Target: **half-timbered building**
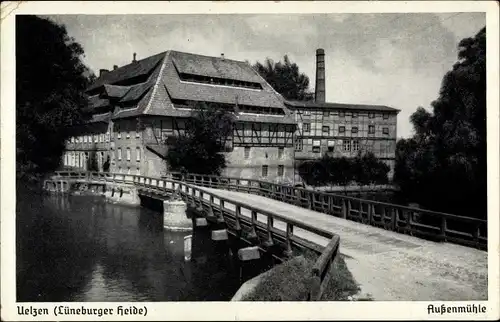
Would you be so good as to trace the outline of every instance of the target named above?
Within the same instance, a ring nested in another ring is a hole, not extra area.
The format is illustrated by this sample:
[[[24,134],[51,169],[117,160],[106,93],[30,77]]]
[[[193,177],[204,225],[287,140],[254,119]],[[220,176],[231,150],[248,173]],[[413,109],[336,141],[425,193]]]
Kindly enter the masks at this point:
[[[187,119],[193,114],[192,106],[200,102],[214,103],[236,116],[236,123],[232,134],[226,139],[226,159],[229,163],[223,175],[281,181],[294,177],[294,143],[295,121],[293,116],[284,104],[282,97],[247,63],[220,57],[211,57],[175,51],[167,51],[138,61],[134,58],[131,64],[110,70],[101,70],[98,78],[87,90],[93,115],[91,120],[83,126],[74,129],[74,135],[67,143],[64,161],[65,166],[87,169],[91,158],[95,156],[100,172],[108,159],[111,172],[129,173],[156,176],[164,175],[168,168],[164,157],[173,138],[184,134]]]

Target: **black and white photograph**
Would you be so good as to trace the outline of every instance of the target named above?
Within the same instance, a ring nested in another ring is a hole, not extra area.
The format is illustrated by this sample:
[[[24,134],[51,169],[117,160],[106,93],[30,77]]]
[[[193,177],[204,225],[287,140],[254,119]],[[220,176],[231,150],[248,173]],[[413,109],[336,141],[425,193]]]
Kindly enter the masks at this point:
[[[62,5],[51,2],[2,2],[1,206],[2,321],[105,320],[374,319],[495,319],[499,318],[498,159],[498,3],[491,1],[446,1],[202,2],[66,2]],[[275,306],[258,306],[270,301]]]

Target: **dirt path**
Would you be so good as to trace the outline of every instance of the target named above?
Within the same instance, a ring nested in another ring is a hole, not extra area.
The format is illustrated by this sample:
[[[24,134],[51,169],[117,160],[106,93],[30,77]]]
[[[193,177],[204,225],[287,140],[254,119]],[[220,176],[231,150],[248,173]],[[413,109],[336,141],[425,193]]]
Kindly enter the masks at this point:
[[[394,300],[405,301],[428,300],[486,300],[488,284],[487,279],[487,252],[475,249],[447,243],[436,243],[335,217],[260,196],[237,192],[206,188],[202,188],[219,196],[236,200],[264,210],[271,210],[288,217],[310,224],[315,224],[339,235],[341,239],[340,252],[346,256],[346,264],[356,280],[360,285],[362,294],[368,294],[375,300]],[[329,240],[300,230],[295,230],[297,235],[322,245],[326,244]],[[280,229],[284,229],[284,223],[276,222],[275,226]],[[244,210],[241,215],[249,216]],[[261,217],[258,221],[266,219]]]

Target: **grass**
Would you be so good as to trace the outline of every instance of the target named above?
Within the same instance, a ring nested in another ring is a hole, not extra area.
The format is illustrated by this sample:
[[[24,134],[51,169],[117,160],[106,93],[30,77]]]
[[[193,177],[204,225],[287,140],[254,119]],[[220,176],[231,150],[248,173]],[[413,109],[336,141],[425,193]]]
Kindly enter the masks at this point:
[[[293,258],[274,267],[263,276],[261,281],[257,284],[253,290],[243,297],[242,301],[303,301],[307,300],[308,295],[311,283],[311,270],[318,255],[310,253],[306,253]],[[338,255],[334,261],[332,267],[332,276],[326,288],[321,300],[326,301],[347,301],[349,297],[358,293],[360,289],[348,269],[342,256]]]

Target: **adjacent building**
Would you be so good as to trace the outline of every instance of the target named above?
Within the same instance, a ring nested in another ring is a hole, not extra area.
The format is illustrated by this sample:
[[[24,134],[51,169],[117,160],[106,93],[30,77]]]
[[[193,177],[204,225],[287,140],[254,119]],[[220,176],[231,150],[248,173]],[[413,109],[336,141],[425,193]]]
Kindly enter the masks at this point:
[[[187,119],[192,115],[192,106],[201,102],[217,104],[236,116],[236,123],[233,133],[226,141],[226,158],[228,162],[224,175],[238,177],[282,181],[294,176],[294,135],[297,127],[294,118],[285,105],[281,96],[247,63],[219,57],[210,57],[175,51],[167,51],[141,60],[136,60],[136,55],[130,64],[120,67],[114,66],[112,70],[101,69],[99,77],[86,91],[89,97],[92,119],[82,126],[73,129],[73,135],[67,143],[66,151],[63,157],[65,166],[87,170],[92,166],[102,172],[107,159],[112,172],[158,176],[166,174],[167,166],[164,157],[173,138],[184,134]]]
[[[294,101],[287,101],[286,106],[293,111],[297,126],[295,152],[295,157],[297,164],[303,161],[319,158],[325,154],[335,157],[354,157],[361,151],[371,151],[380,159],[390,166],[389,179],[393,176],[395,160],[397,117],[399,110],[388,106],[374,105],[344,104],[325,102],[326,91],[325,72],[325,51],[319,48],[316,52],[316,75],[315,100],[302,102]]]

